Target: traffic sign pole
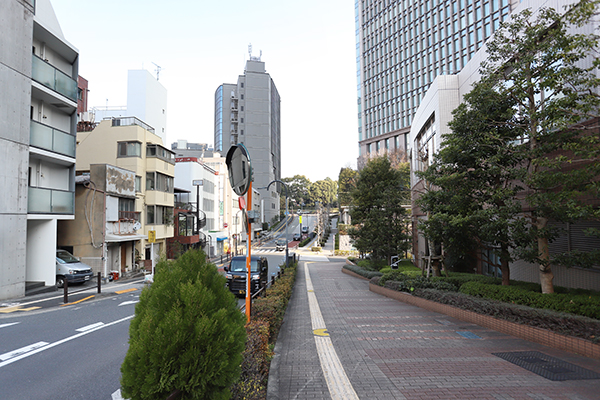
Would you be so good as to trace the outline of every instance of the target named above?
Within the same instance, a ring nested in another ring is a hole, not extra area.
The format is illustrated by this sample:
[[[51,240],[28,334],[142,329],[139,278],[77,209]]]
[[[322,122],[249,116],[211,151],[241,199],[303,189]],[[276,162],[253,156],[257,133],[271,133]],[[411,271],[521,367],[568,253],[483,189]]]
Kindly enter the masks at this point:
[[[251,314],[251,242],[252,232],[250,218],[247,218],[248,223],[247,232],[247,254],[246,258],[247,276],[246,304],[245,308],[248,323],[250,322]],[[247,208],[249,212],[252,208],[252,182],[250,182],[249,187],[247,194],[248,195]]]

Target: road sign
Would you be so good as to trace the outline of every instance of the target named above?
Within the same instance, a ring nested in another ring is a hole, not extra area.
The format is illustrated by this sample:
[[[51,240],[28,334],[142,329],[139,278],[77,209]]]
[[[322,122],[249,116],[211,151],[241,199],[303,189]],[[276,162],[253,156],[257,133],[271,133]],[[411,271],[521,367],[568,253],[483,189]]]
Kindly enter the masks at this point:
[[[155,243],[156,241],[156,232],[155,230],[152,230],[148,231],[148,242],[151,243]]]
[[[302,224],[302,215],[300,215],[299,218],[299,223]]]
[[[192,182],[193,186],[203,186],[203,179],[199,179],[197,180],[193,180]]]
[[[248,152],[244,145],[240,144],[231,147],[229,150],[226,157],[226,164],[228,168],[229,178],[232,189],[239,196],[243,196],[247,193],[252,181],[252,171],[250,157]]]
[[[239,197],[238,200],[239,208],[240,210],[244,210],[246,207],[246,202],[244,197]]]

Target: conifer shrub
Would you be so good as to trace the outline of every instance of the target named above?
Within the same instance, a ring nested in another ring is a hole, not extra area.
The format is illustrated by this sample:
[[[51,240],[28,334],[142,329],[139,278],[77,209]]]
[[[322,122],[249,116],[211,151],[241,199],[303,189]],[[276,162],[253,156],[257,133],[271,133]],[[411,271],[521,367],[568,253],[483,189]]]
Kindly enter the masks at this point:
[[[187,252],[176,260],[158,262],[154,283],[142,291],[129,332],[129,349],[121,367],[122,376],[121,383],[123,396],[132,400],[141,399],[165,399],[176,392],[178,399],[229,399],[231,385],[239,376],[246,336],[244,315],[238,310],[236,300],[226,287],[226,281],[214,265],[209,263],[202,251],[196,250]]]

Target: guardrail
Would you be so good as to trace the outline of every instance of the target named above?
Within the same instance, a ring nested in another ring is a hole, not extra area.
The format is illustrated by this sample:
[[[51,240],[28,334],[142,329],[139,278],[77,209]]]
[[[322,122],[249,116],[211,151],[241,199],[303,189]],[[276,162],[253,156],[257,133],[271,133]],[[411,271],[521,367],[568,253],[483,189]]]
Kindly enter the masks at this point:
[[[63,291],[63,300],[65,304],[69,302],[68,299],[69,294],[73,294],[85,291],[92,289],[90,287],[86,288],[75,291],[69,292],[68,289],[68,280],[66,279],[64,280]],[[97,274],[97,293],[100,294],[101,292],[101,274],[99,271]]]

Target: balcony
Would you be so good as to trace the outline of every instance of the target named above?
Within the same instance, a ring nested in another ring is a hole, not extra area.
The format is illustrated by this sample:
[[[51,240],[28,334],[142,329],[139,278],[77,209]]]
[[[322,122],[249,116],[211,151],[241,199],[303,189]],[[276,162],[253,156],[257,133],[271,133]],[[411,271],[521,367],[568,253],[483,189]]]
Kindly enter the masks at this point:
[[[77,96],[78,90],[76,81],[61,71],[57,69],[50,64],[33,54],[32,61],[32,79],[41,84],[57,92],[71,100],[77,103]]]
[[[47,189],[32,187],[28,187],[28,213],[35,214],[74,214],[74,200],[75,196],[74,192],[59,190]]]
[[[30,145],[36,147],[75,158],[76,153],[76,138],[68,133],[51,127],[32,120],[31,119],[30,130]]]

